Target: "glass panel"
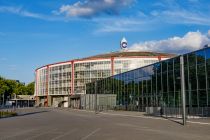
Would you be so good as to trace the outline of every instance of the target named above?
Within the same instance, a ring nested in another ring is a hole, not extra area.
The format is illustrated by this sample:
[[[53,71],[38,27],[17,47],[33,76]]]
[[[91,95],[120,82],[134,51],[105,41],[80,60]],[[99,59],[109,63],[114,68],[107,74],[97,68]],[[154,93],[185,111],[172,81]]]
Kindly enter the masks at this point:
[[[189,90],[188,77],[188,67],[184,67],[184,71],[185,81],[185,90]]]
[[[134,89],[135,103],[137,108],[139,108],[139,84],[138,86],[139,82],[138,79],[135,79],[134,85]],[[135,74],[136,74],[136,73],[135,72]]]
[[[202,107],[206,107],[207,105],[207,95],[206,90],[199,90],[199,106]]]
[[[144,77],[143,84],[143,92],[144,102],[146,106],[148,106],[147,101],[146,97],[147,99],[147,82],[145,78]]]
[[[197,64],[205,63],[205,54],[204,50],[201,50],[196,52],[197,60]]]
[[[180,82],[181,84],[180,74],[180,70],[176,70],[174,71],[175,77],[175,87],[176,89],[175,90],[179,92],[181,91],[181,87]]]
[[[171,60],[168,60],[168,70],[171,71],[173,70],[173,59],[169,59]]]
[[[188,54],[183,55],[184,57],[184,66],[186,67],[188,63]]]
[[[143,82],[142,78],[140,78],[138,79],[139,83],[139,88],[140,96],[144,95],[142,93],[143,91],[142,84],[143,86],[142,82]]]
[[[208,107],[210,107],[210,90],[208,90]]]
[[[205,69],[205,65],[198,65],[197,69],[198,83],[198,89],[206,89],[206,80]]]
[[[209,65],[210,63],[210,48],[206,48],[205,51],[206,57],[206,61]]]
[[[173,71],[170,71],[168,74],[169,78],[168,76],[169,89],[169,91],[174,91],[174,82],[173,75]]]
[[[176,57],[175,59],[174,57],[174,69],[176,70],[180,70],[180,57]]]
[[[167,81],[168,83],[167,78],[167,72],[163,72],[165,73],[162,73],[162,79],[163,77],[162,81],[163,85],[162,84],[163,90],[163,92],[167,92],[168,90],[167,91],[168,86],[166,85],[168,84]],[[173,76],[173,75],[172,74],[172,76]]]
[[[166,72],[167,70],[167,61],[168,60],[164,61],[160,64],[162,64],[162,72]]]
[[[197,88],[196,75],[196,69],[195,65],[190,67],[189,68],[189,90],[192,89],[192,90],[196,90]]]
[[[189,102],[190,104],[189,100],[190,94],[189,96],[189,91],[186,91],[185,96],[186,94],[186,107],[189,107]]]
[[[152,84],[151,86],[152,82],[151,84],[151,78],[149,76],[147,79],[147,93],[151,93],[151,88]]]
[[[198,107],[198,103],[197,100],[198,102],[197,95],[197,91],[192,91],[191,93],[191,97],[192,107]]]
[[[180,91],[179,91],[175,93],[175,107],[181,107],[181,95]]]
[[[119,105],[122,105],[122,99],[123,101],[122,92],[123,86],[122,75],[120,75],[119,86]]]
[[[174,92],[170,92],[168,93],[169,97],[168,106],[170,107],[174,107],[175,102],[174,97]]]
[[[192,53],[188,54],[188,59],[189,65],[190,67],[196,65],[196,57],[195,53]]]
[[[161,73],[157,74],[157,92],[160,93],[161,93],[161,89],[162,91],[161,86],[161,74],[159,74]]]

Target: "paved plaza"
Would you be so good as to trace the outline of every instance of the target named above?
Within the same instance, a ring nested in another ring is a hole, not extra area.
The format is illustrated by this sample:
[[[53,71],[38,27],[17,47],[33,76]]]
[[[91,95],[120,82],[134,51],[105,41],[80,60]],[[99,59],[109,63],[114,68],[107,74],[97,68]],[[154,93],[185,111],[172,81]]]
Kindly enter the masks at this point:
[[[188,123],[185,127],[176,121],[168,120],[160,118],[149,118],[140,113],[130,112],[108,112],[96,114],[93,112],[81,111],[77,110],[65,109],[39,108],[32,108],[30,109],[22,109],[18,111],[21,116],[0,119],[0,140],[149,140],[194,140],[210,140],[210,125],[209,119],[204,120],[203,123]],[[189,120],[194,122],[194,120]]]

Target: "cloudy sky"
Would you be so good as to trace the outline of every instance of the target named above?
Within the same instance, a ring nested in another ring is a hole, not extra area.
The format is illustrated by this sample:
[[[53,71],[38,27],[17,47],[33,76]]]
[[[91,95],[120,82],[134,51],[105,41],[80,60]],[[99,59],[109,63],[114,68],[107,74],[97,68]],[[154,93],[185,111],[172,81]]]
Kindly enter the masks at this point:
[[[128,41],[129,50],[152,51],[178,53],[182,53],[195,50],[200,48],[205,44],[210,43],[210,0],[118,0],[30,0],[0,0],[0,75],[8,78],[20,80],[27,83],[33,81],[34,77],[34,69],[45,64],[68,60],[70,59],[79,58],[106,52],[118,51],[121,38],[125,36]]]

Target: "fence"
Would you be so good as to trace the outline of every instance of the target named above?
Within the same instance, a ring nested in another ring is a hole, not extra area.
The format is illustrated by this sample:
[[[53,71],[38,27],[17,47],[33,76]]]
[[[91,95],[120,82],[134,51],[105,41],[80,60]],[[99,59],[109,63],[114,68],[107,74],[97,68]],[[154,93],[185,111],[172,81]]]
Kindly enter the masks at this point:
[[[210,117],[210,107],[186,107],[186,114],[187,118],[195,118],[206,117]],[[162,111],[164,116],[167,117],[182,118],[182,108],[176,107],[178,108],[166,107],[161,108],[163,109]]]

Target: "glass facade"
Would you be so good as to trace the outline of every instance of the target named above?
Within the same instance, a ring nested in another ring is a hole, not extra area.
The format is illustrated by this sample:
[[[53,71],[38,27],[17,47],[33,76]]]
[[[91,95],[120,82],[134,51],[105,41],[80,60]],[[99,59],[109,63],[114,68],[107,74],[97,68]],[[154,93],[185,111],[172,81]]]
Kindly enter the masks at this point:
[[[72,69],[71,64],[67,64],[63,65],[59,65],[54,67],[49,67],[49,94],[52,95],[66,95],[70,93],[71,91],[71,75]]]
[[[91,82],[91,81],[95,81],[103,78],[111,76],[111,61],[109,60],[105,60],[101,61],[85,62],[76,63],[74,66],[75,70],[74,77],[74,93],[77,94],[84,94],[85,92],[85,84]]]
[[[37,70],[36,73],[36,95],[41,96],[45,96],[47,92],[48,94],[49,95],[67,95],[73,92],[75,93],[73,94],[84,94],[85,92],[85,87],[86,83],[87,83],[108,77],[112,75],[111,60],[109,59],[104,59],[106,60],[101,59],[101,60],[74,62],[73,67],[73,74],[72,71],[72,64],[70,63],[58,64],[47,66]],[[138,58],[133,59],[131,58],[119,59],[114,60],[113,69],[115,74],[122,73],[137,67],[153,63],[158,61],[158,59],[153,59],[148,58],[144,60],[142,60]],[[73,83],[70,81],[74,81]]]
[[[86,84],[95,81],[117,74],[124,72],[143,66],[157,62],[161,59],[159,59],[160,55],[164,60],[169,58],[173,55],[167,54],[152,53],[150,52],[146,53],[138,52],[129,52],[130,56],[126,57],[127,53],[123,52],[120,52],[111,54],[113,53],[103,55],[99,57],[97,56],[84,59],[78,59],[59,63],[51,64],[47,65],[36,70],[35,89],[35,96],[41,100],[42,104],[46,104],[49,106],[68,100],[68,95],[78,95],[85,94],[86,90]],[[145,56],[138,56],[138,54],[143,55]]]
[[[86,86],[86,94],[113,94],[117,95],[115,108],[119,109],[137,111],[147,111],[152,108],[161,108],[163,114],[168,115],[174,115],[178,117],[182,112],[181,91],[181,80],[180,59],[180,55],[171,59],[166,60],[150,65],[143,67],[119,74],[100,80],[96,82],[88,83]],[[183,55],[184,61],[184,76],[185,84],[186,104],[186,108],[188,116],[193,115],[206,116],[210,116],[210,52],[210,48],[205,48],[200,50]]]
[[[39,75],[36,80],[36,92],[39,93],[40,96],[44,96],[46,93],[46,87],[47,83],[46,79],[47,75],[46,69],[42,68],[44,69],[40,69],[39,71]]]

